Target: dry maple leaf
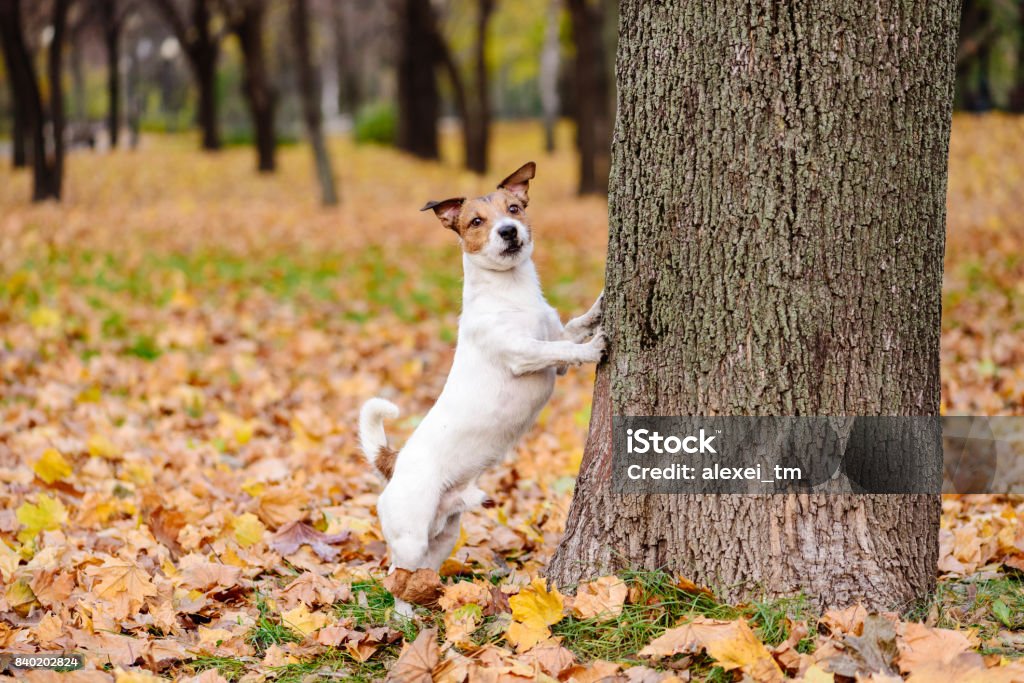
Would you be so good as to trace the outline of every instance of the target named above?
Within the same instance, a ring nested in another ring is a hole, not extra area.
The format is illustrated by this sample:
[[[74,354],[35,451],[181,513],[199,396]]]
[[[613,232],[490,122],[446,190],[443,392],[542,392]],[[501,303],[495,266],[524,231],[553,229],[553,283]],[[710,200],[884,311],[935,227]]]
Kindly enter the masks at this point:
[[[426,629],[421,631],[415,640],[404,648],[399,658],[389,672],[387,680],[399,683],[433,683],[433,672],[440,660],[440,650],[437,640],[437,629]]]
[[[326,534],[301,521],[294,521],[283,526],[273,535],[270,545],[277,552],[286,557],[295,553],[303,545],[307,545],[323,560],[329,562],[336,561],[340,550],[331,546],[346,541],[349,537],[349,531],[336,534]]]
[[[537,578],[509,599],[513,619],[506,633],[506,639],[520,652],[524,652],[549,638],[551,634],[548,627],[560,621],[564,616],[564,599],[556,588],[549,591],[543,578]]]
[[[572,602],[572,611],[577,617],[585,619],[599,617],[606,620],[616,617],[622,613],[623,607],[629,591],[627,586],[622,580],[615,576],[606,576],[580,585],[576,595]]]
[[[689,623],[669,630],[640,651],[639,655],[661,658],[683,653],[694,653],[703,648],[726,672],[738,668],[758,681],[781,681],[784,677],[781,670],[764,645],[755,635],[745,620],[723,621],[698,617]]]
[[[86,568],[86,573],[99,579],[92,589],[96,595],[112,605],[114,619],[124,619],[138,610],[147,598],[157,596],[157,589],[152,583],[146,570],[134,563],[119,559],[110,559],[103,566]]]
[[[418,569],[413,572],[406,569],[398,568],[382,581],[382,585],[396,597],[410,603],[427,607],[432,607],[436,606],[443,590],[443,586],[437,572],[424,568]]]
[[[973,649],[979,643],[976,634],[937,628],[931,628],[919,623],[909,622],[902,625],[902,637],[897,642],[899,652],[896,662],[903,673],[910,673],[921,666],[936,662],[948,662]],[[981,657],[977,655],[980,662]]]

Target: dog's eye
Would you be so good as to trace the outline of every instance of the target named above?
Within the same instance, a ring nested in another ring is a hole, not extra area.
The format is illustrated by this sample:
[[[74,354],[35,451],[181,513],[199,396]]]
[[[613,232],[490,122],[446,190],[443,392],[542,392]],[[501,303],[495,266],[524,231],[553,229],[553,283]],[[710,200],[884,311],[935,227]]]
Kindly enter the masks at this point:
[[[475,227],[480,225],[483,223],[483,219],[479,217],[475,217],[471,222],[471,225]]]
[[[508,208],[509,213],[514,214],[518,214],[520,211],[520,207],[517,205],[512,204]]]

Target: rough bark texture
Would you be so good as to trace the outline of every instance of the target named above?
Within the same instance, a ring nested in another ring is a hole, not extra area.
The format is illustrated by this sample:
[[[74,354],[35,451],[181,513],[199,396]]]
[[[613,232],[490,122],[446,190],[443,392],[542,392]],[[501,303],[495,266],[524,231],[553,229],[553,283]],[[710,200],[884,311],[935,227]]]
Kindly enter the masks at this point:
[[[624,0],[621,5],[617,119],[611,184],[609,256],[604,316],[612,353],[598,371],[590,433],[566,532],[548,574],[562,586],[618,566],[671,567],[734,598],[807,592],[823,606],[863,601],[872,606],[896,607],[927,594],[935,583],[940,505],[938,496],[614,496],[609,490],[611,415],[935,415],[939,406],[939,343],[947,161],[958,17],[956,4],[886,0],[871,4],[840,0],[719,6],[712,2]]]
[[[603,194],[607,192],[610,157],[610,134],[609,91],[604,44],[602,35],[603,15],[601,4],[595,0],[568,0],[574,39],[577,52],[574,66],[575,94],[575,112],[580,160],[579,194]]]
[[[334,173],[323,133],[319,77],[312,60],[310,43],[311,39],[308,0],[292,0],[291,13],[292,28],[296,52],[296,66],[303,112],[307,131],[314,154],[316,172],[321,191],[322,203],[327,206],[335,205],[339,202]]]
[[[242,52],[244,69],[243,92],[252,122],[257,153],[257,167],[260,172],[273,172],[276,167],[275,107],[277,98],[268,71],[263,30],[267,7],[265,0],[242,0],[231,12],[231,29],[237,38]]]
[[[397,147],[423,159],[439,159],[439,147],[437,125],[439,110],[439,98],[435,72],[440,56],[437,50],[436,20],[429,0],[401,0],[398,21],[399,25],[398,42],[400,50],[397,74],[398,86],[398,118]]]

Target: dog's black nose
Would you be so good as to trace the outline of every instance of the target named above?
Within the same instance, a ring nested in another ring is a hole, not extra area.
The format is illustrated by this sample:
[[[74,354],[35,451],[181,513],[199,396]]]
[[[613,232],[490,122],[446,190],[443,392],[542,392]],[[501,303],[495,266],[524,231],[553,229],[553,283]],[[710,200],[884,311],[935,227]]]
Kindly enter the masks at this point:
[[[506,241],[511,242],[515,240],[517,236],[517,228],[513,225],[506,225],[498,229],[498,233],[501,238]]]

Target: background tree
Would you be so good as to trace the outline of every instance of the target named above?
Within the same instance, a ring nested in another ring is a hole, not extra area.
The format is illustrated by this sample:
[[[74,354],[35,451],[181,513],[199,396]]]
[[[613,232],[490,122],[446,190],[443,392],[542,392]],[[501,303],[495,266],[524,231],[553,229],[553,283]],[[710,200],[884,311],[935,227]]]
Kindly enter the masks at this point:
[[[26,29],[20,0],[0,0],[0,39],[15,101],[19,103],[23,132],[31,143],[31,159],[33,167],[33,201],[51,198],[59,199],[62,191],[64,152],[64,126],[65,122],[62,77],[63,50],[71,0],[53,0],[50,12],[50,34],[47,55],[47,98],[44,102],[33,59],[25,38]]]
[[[610,335],[610,357],[598,370],[590,432],[564,538],[550,566],[550,577],[564,585],[615,566],[668,567],[723,589],[727,597],[808,593],[825,606],[853,603],[890,607],[924,596],[935,584],[940,498],[926,495],[618,496],[610,493],[611,415],[936,415],[939,407],[939,343],[947,160],[958,16],[953,5],[927,2],[866,4],[841,0],[780,6],[768,2],[724,10],[715,3],[622,1],[620,9],[619,92],[611,188],[605,326]]]
[[[99,13],[107,59],[107,127],[111,148],[117,148],[121,123],[121,96],[120,92],[121,78],[120,72],[121,56],[121,39],[125,21],[131,12],[137,11],[136,4],[125,0],[99,0]]]
[[[322,201],[324,205],[336,205],[338,201],[335,178],[323,133],[319,78],[311,56],[311,35],[309,17],[309,8],[307,0],[292,0],[291,9],[291,17],[299,90],[307,134],[313,150],[317,177],[321,188]]]
[[[559,111],[558,79],[559,73],[561,47],[559,37],[559,28],[561,13],[561,0],[549,0],[546,14],[544,40],[540,60],[538,82],[542,111],[542,115],[545,137],[545,149],[549,154],[555,150],[555,128]]]
[[[435,69],[442,57],[439,52],[438,28],[430,0],[400,0],[397,15],[398,30],[397,101],[398,114],[397,141],[398,148],[424,159],[439,159],[439,150],[437,126],[440,104]]]
[[[194,76],[198,93],[198,107],[197,118],[201,131],[201,146],[207,150],[217,150],[221,146],[217,109],[217,69],[220,53],[220,45],[223,38],[221,31],[213,26],[214,12],[209,0],[185,0],[188,4],[187,10],[183,11],[175,0],[152,0],[167,22],[181,46]]]
[[[599,0],[567,0],[576,50],[574,65],[575,98],[573,110],[577,126],[577,137],[580,159],[580,194],[606,194],[610,160],[611,122],[608,72],[603,39],[603,9]]]
[[[242,52],[244,73],[242,90],[251,118],[258,161],[257,165],[259,172],[274,172],[276,165],[275,159],[276,147],[275,112],[277,96],[268,71],[264,37],[264,23],[268,8],[268,0],[220,0],[229,29],[236,37]]]

